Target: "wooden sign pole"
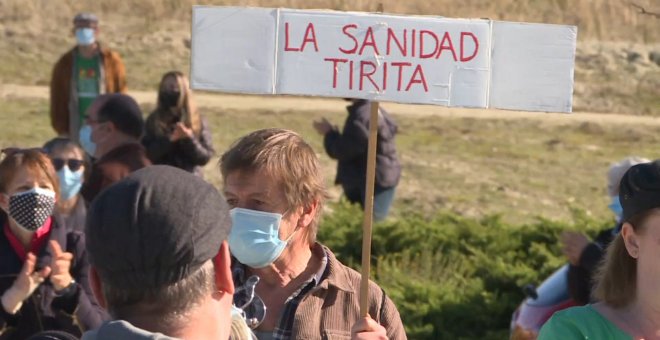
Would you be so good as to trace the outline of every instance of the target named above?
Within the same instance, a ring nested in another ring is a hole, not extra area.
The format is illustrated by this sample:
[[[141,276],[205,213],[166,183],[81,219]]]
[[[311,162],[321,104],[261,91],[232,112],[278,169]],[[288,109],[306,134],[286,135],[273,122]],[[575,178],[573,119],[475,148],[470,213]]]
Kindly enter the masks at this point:
[[[369,124],[368,154],[367,157],[367,171],[364,212],[363,227],[362,260],[360,295],[360,315],[365,318],[368,314],[368,300],[371,253],[371,237],[372,233],[375,178],[376,157],[379,110],[379,103],[374,100],[371,104],[371,112]]]

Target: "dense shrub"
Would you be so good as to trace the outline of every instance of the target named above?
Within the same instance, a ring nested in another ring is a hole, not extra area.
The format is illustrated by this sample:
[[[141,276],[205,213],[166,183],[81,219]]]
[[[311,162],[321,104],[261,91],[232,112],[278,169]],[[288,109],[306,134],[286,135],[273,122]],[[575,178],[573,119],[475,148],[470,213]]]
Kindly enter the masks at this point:
[[[414,339],[507,339],[511,314],[524,297],[521,287],[528,283],[539,283],[566,261],[560,254],[558,236],[564,230],[581,230],[592,235],[598,231],[610,227],[610,221],[600,222],[592,220],[577,210],[571,223],[559,222],[540,218],[534,223],[516,226],[503,223],[500,216],[491,216],[476,220],[445,212],[428,217],[411,212],[404,212],[394,219],[377,224],[373,228],[372,253],[372,278],[382,286],[395,302],[402,316],[409,338]],[[343,262],[357,269],[361,264],[362,214],[359,208],[342,201],[331,208],[332,212],[326,215],[319,230],[319,240],[330,247]]]

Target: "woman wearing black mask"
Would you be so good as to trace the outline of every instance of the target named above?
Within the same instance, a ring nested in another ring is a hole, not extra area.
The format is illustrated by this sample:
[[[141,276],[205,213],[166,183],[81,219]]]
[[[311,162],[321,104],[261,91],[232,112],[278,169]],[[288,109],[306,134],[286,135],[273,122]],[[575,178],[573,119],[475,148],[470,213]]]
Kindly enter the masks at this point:
[[[157,107],[149,116],[146,123],[146,130],[142,142],[147,150],[147,154],[153,164],[164,164],[174,166],[192,172],[201,176],[201,167],[208,163],[214,152],[211,138],[207,123],[197,111],[193,102],[192,93],[189,87],[188,82],[184,74],[178,71],[172,71],[165,74],[162,78],[159,88]]]

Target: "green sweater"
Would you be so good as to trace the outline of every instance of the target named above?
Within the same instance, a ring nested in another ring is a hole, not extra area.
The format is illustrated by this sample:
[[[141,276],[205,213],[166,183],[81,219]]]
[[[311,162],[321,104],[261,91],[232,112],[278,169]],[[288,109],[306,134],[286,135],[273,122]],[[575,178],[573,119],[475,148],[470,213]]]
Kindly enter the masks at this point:
[[[569,308],[565,310],[555,313],[544,325],[540,331],[538,340],[549,340],[560,339],[565,340],[577,339],[584,340],[588,339],[609,340],[632,340],[633,338],[608,320],[595,310],[591,304],[585,306]]]

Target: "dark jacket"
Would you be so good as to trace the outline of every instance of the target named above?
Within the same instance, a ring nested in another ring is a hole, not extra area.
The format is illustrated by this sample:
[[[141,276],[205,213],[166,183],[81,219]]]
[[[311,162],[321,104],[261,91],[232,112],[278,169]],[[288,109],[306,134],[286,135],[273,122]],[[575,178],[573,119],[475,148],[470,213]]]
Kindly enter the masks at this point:
[[[348,115],[341,134],[338,130],[332,130],[325,135],[324,142],[325,150],[331,158],[338,160],[337,173],[335,183],[343,186],[345,190],[349,188],[353,189],[358,188],[364,192],[366,184],[366,175],[370,112],[371,102],[366,100],[357,100],[351,105],[347,107]],[[395,137],[398,127],[388,113],[381,108],[379,112],[377,151],[376,162],[376,188],[391,188],[398,184],[401,173],[401,166],[397,154],[395,144]]]
[[[201,167],[207,164],[214,153],[212,142],[211,134],[206,121],[203,117],[200,117],[201,123],[201,129],[198,137],[192,138],[184,138],[172,143],[169,138],[171,133],[166,135],[158,133],[157,126],[158,114],[154,112],[148,117],[145,128],[145,134],[142,140],[142,143],[146,149],[147,155],[153,164],[159,164],[170,165],[200,175],[202,174]]]
[[[77,232],[67,233],[64,227],[59,226],[54,219],[48,240],[57,240],[62,248],[74,255],[74,259],[71,266],[71,274],[76,283],[76,288],[64,296],[56,297],[54,289],[48,280],[39,286],[28,299],[24,301],[20,310],[14,316],[5,312],[4,308],[0,307],[0,339],[25,339],[35,333],[45,330],[63,330],[79,336],[84,331],[98,327],[108,317],[104,310],[99,306],[93,296],[88,280],[88,266],[83,234]],[[14,251],[4,233],[0,231],[0,295],[10,288],[23,266],[23,262]],[[50,264],[52,255],[50,247],[46,244],[38,255],[36,268],[42,268]],[[4,226],[7,222],[7,215],[0,211],[0,223]]]
[[[569,265],[568,278],[569,294],[578,304],[586,304],[592,302],[591,296],[593,284],[593,280],[595,272],[605,255],[607,247],[618,233],[620,229],[620,224],[616,228],[601,231],[594,241],[588,244],[582,252],[577,266]]]
[[[85,200],[89,203],[105,188],[129,175],[131,173],[146,166],[151,165],[151,163],[147,157],[144,147],[136,142],[120,146],[110,151],[94,163],[90,177],[86,181],[81,189],[81,193]]]
[[[82,124],[79,120],[78,107],[77,86],[74,76],[76,46],[60,58],[54,66],[50,86],[50,112],[51,124],[53,128],[58,135],[68,135],[73,141],[78,141],[78,132]],[[100,45],[100,60],[101,72],[100,87],[101,93],[115,93],[120,92],[125,93],[127,89],[126,84],[125,69],[122,61],[118,53],[117,53]]]
[[[53,215],[59,226],[64,226],[67,232],[75,231],[84,232],[85,221],[87,213],[87,208],[85,204],[85,200],[80,196],[76,204],[73,208],[69,213],[69,215],[64,215],[56,210]]]

